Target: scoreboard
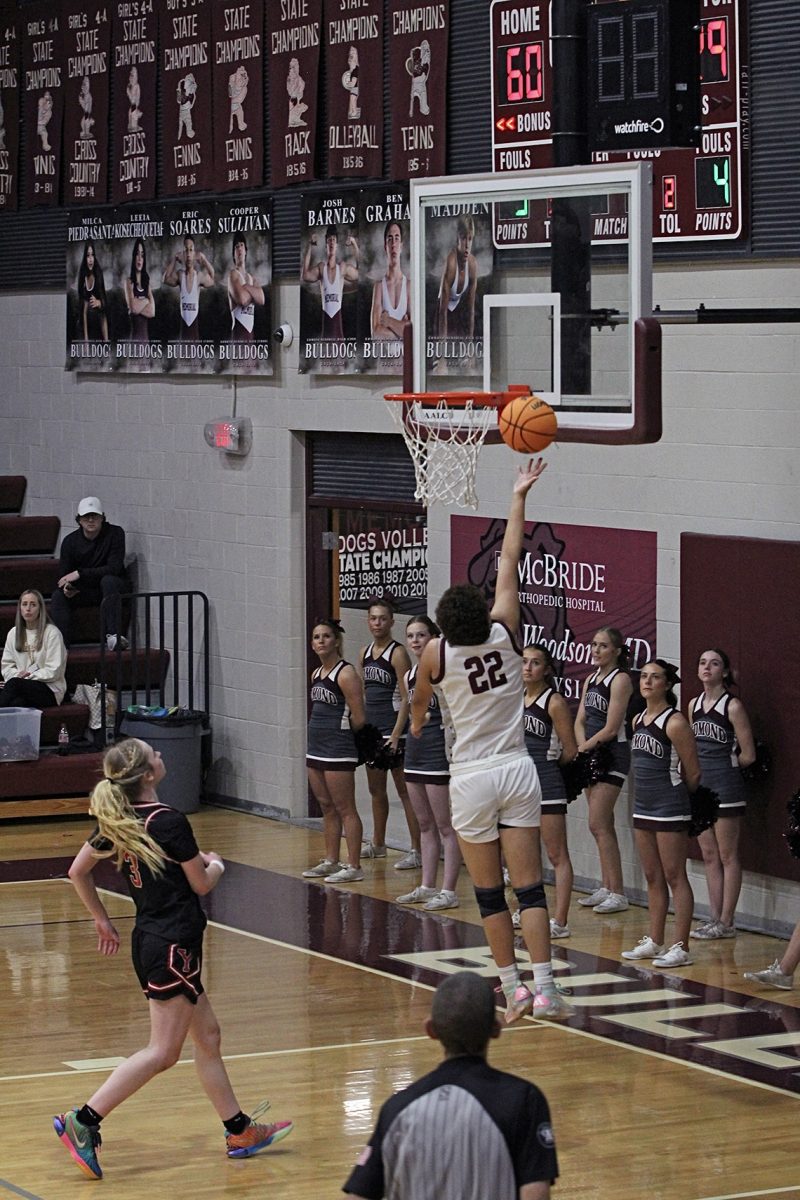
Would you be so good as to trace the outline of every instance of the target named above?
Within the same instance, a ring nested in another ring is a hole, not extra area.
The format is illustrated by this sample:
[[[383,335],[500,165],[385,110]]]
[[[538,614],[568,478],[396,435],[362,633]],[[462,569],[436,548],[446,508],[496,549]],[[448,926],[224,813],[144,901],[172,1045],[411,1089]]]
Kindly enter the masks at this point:
[[[700,61],[701,131],[697,148],[643,148],[594,152],[592,162],[652,161],[654,182],[653,213],[653,242],[734,242],[747,236],[749,185],[750,135],[749,73],[746,42],[747,0],[697,0]],[[491,67],[494,172],[542,169],[553,166],[552,137],[554,78],[550,37],[550,3],[546,0],[491,0]],[[502,212],[503,223],[495,222],[497,246],[532,245],[546,243],[547,222],[534,219],[514,223],[512,213]],[[611,197],[603,211],[592,213],[592,242],[616,242],[628,230],[622,197]],[[620,0],[603,0],[603,6],[612,10]],[[657,118],[652,125],[655,143],[660,130]],[[631,112],[631,123],[641,124]],[[616,129],[625,133],[625,122]]]

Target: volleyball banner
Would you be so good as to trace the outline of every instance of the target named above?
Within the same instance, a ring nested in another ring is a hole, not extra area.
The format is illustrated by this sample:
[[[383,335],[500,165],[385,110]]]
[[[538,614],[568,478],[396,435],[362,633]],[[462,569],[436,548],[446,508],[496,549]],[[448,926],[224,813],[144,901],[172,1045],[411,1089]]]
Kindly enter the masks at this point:
[[[18,164],[19,150],[19,54],[18,15],[16,3],[0,4],[0,212],[14,210],[18,207],[19,184]]]
[[[416,0],[390,0],[388,26],[392,152],[391,177],[396,180],[443,175],[446,170],[446,115],[449,30],[449,0],[439,0],[426,4]]]
[[[639,670],[656,653],[657,534],[653,532],[527,522],[518,571],[523,644],[544,643],[556,662],[556,687],[572,703],[577,705],[584,680],[592,672],[591,643],[595,631],[606,626],[618,627],[629,650],[632,669]],[[451,519],[451,583],[470,583],[480,588],[490,604],[494,598],[499,556],[506,520],[454,515]]]
[[[264,120],[263,87],[263,0],[218,0],[213,9],[212,33],[213,59],[214,137],[214,191],[221,192],[262,186],[263,178]]]
[[[425,262],[426,352],[428,376],[456,376],[468,379],[482,379],[484,350],[483,295],[497,290],[493,283],[494,255],[491,206],[486,203],[450,204],[433,205],[425,211]]]
[[[373,178],[383,173],[383,0],[362,0],[356,12],[344,11],[340,0],[325,0],[325,34],[327,77],[328,150],[327,171],[328,177],[360,177]]]
[[[51,0],[40,1],[21,9],[19,20],[22,33],[23,99],[25,130],[25,140],[22,150],[26,183],[26,205],[55,207],[59,201],[63,108],[63,79],[60,13]]]
[[[113,152],[112,199],[115,203],[152,200],[156,194],[157,129],[156,118],[158,12],[154,9],[153,0],[114,0],[112,89],[114,114],[112,136]]]
[[[159,22],[161,105],[161,163],[164,195],[184,195],[194,192],[211,190],[214,186],[213,149],[211,30],[211,0],[159,0]]]
[[[270,68],[268,74],[270,125],[271,173],[270,182],[273,187],[282,187],[288,183],[307,182],[316,179],[315,160],[322,12],[322,0],[272,0],[266,6],[266,52],[269,56]]]
[[[63,204],[68,205],[103,204],[108,198],[110,65],[112,18],[111,0],[64,0],[61,9],[64,85],[63,156]]]

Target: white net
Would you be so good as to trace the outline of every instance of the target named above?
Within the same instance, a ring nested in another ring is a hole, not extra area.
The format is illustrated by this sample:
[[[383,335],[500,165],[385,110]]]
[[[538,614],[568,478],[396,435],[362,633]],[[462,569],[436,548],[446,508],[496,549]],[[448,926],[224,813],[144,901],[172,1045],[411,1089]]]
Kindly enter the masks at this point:
[[[436,503],[476,509],[478,501],[475,483],[478,456],[490,426],[496,422],[496,408],[469,400],[461,406],[452,406],[443,398],[434,403],[388,401],[393,418],[401,433],[413,461],[416,479],[415,498],[426,506]]]

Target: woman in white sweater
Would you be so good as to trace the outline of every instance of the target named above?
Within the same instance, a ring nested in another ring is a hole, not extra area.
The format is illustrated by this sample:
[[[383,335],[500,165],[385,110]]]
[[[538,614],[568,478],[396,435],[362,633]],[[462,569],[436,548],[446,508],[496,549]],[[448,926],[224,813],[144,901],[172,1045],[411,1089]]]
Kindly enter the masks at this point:
[[[67,653],[61,633],[48,617],[42,595],[37,590],[28,590],[22,593],[17,608],[15,626],[8,632],[2,657],[3,686],[0,690],[0,707],[25,707],[43,709],[61,704],[66,692],[65,676]]]

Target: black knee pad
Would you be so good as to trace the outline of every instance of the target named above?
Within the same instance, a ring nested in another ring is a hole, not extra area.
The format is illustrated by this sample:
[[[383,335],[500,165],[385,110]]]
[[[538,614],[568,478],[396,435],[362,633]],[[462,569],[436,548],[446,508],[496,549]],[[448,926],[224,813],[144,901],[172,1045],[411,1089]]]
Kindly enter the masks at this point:
[[[513,889],[518,900],[520,911],[531,908],[536,908],[547,909],[547,902],[543,882],[538,883],[524,888]]]
[[[484,918],[508,911],[505,895],[504,887],[501,885],[494,888],[474,888],[475,894],[481,917]]]

